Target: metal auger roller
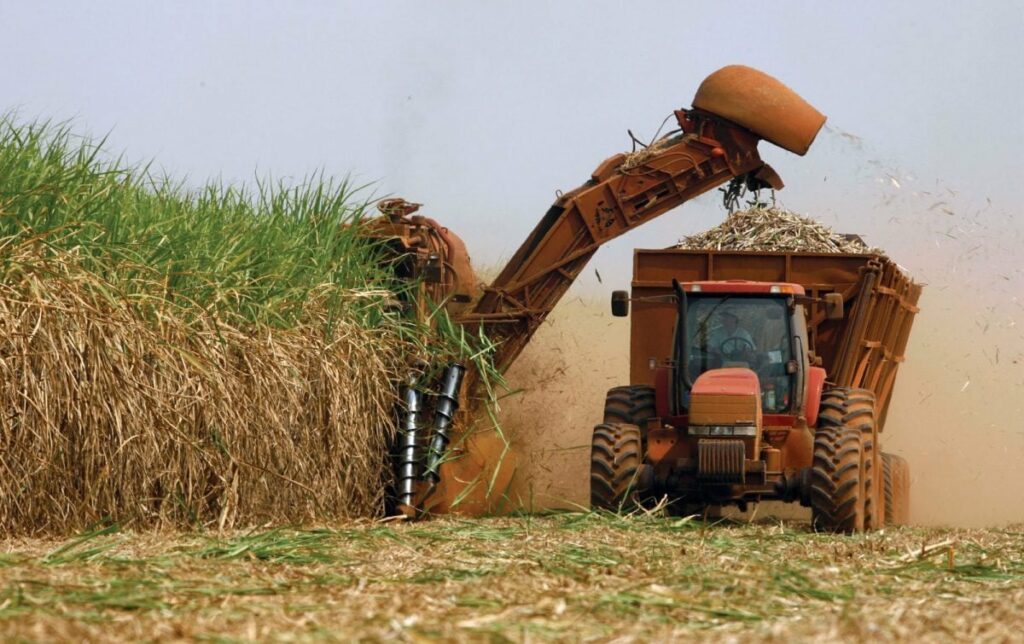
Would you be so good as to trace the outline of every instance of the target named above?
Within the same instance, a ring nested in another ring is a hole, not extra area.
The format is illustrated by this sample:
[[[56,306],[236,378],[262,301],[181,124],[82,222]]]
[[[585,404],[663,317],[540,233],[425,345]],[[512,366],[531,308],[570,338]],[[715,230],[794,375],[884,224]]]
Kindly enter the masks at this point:
[[[437,395],[433,423],[433,433],[428,452],[424,478],[432,484],[436,484],[440,480],[439,470],[450,439],[449,433],[455,413],[459,405],[459,393],[466,370],[465,366],[459,363],[454,363],[448,366],[444,374],[441,390]]]
[[[413,508],[416,482],[420,477],[422,458],[420,451],[422,423],[421,419],[423,395],[418,386],[419,374],[412,374],[403,390],[403,406],[399,431],[399,447],[397,455],[397,484],[399,505],[408,508]]]

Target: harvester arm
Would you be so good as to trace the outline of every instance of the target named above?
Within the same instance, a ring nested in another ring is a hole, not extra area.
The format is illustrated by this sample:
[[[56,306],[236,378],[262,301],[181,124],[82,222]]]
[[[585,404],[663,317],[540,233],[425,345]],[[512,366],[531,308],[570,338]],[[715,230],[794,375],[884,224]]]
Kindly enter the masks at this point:
[[[745,177],[750,187],[783,187],[778,175],[760,159],[756,146],[762,137],[798,154],[804,154],[825,120],[820,113],[775,79],[747,67],[733,66],[720,70],[704,81],[694,100],[694,109],[674,112],[682,133],[632,154],[617,154],[600,164],[587,183],[559,197],[496,279],[470,309],[456,319],[465,326],[479,326],[498,346],[494,360],[500,370],[507,369],[601,245],[736,177]]]

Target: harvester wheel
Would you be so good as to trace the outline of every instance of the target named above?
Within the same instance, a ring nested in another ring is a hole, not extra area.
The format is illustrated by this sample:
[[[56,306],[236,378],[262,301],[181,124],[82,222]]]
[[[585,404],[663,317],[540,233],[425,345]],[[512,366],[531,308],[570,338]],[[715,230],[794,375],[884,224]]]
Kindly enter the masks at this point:
[[[881,477],[874,467],[874,394],[868,390],[847,388],[835,388],[823,393],[815,435],[810,494],[813,523],[817,530],[852,533],[880,527],[882,517],[879,513]]]
[[[601,423],[593,429],[591,460],[591,506],[596,509],[603,509],[616,512],[632,510],[640,504],[642,490],[649,485],[644,479],[642,442],[639,428],[635,425],[623,423]]]
[[[643,385],[616,386],[607,392],[604,414],[604,423],[622,423],[631,424],[643,428],[646,420],[657,415],[655,407],[655,392],[653,387]]]
[[[885,525],[894,526],[906,525],[909,521],[909,495],[910,485],[909,466],[906,460],[899,456],[887,453],[883,453],[885,512]]]

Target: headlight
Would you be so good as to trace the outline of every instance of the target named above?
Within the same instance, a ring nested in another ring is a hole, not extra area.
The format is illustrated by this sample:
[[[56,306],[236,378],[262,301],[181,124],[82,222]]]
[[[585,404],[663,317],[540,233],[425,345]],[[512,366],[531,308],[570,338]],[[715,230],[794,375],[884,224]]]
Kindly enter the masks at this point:
[[[714,437],[753,437],[757,435],[758,430],[756,426],[745,426],[689,426],[688,431],[689,435],[693,436]]]

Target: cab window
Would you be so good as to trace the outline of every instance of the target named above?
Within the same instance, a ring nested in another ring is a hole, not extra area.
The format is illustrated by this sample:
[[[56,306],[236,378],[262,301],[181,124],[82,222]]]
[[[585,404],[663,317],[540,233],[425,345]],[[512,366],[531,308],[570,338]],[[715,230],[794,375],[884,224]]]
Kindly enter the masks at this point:
[[[752,369],[759,378],[762,395],[762,407],[765,412],[779,412],[791,408],[793,377],[785,370],[791,358],[791,332],[786,298],[777,296],[729,296],[695,295],[688,299],[687,334],[689,374],[694,379],[707,370],[728,367],[740,367]]]

